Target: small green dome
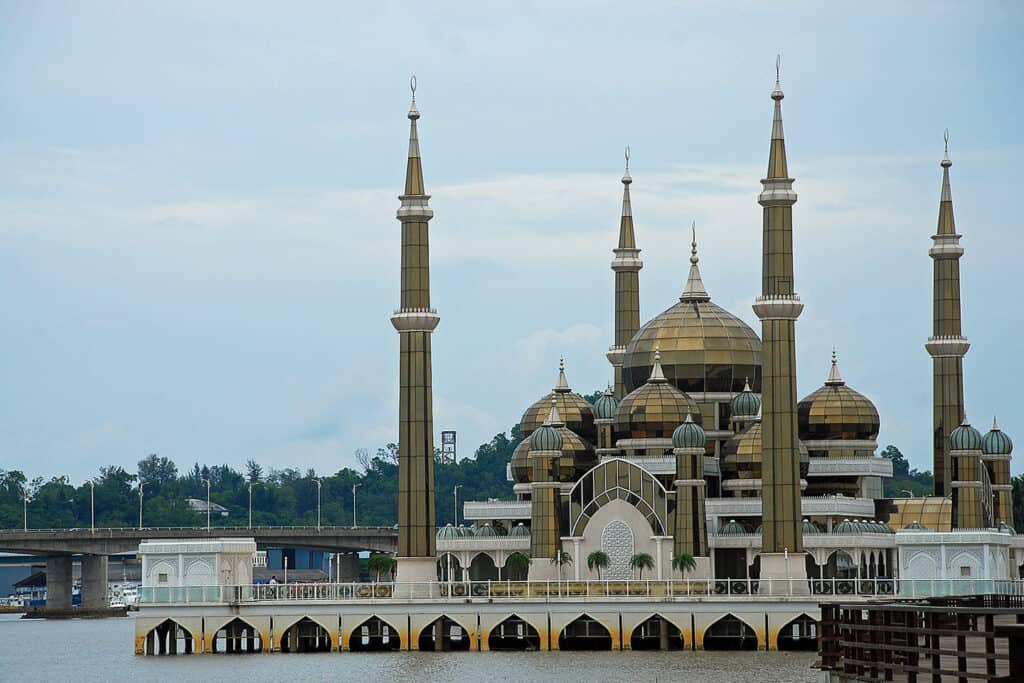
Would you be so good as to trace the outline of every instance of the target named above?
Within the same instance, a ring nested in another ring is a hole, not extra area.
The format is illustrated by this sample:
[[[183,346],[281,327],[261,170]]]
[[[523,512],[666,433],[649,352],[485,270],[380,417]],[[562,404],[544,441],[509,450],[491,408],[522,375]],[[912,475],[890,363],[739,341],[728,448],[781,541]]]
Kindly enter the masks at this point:
[[[530,537],[530,528],[525,526],[521,521],[515,526],[511,529],[508,535],[510,537]]]
[[[614,419],[616,411],[618,406],[618,402],[615,398],[610,385],[606,390],[603,395],[598,398],[593,407],[593,411],[595,419]]]
[[[563,438],[556,428],[546,424],[537,429],[530,437],[530,448],[534,451],[554,451],[561,450],[563,443]]]
[[[683,449],[704,449],[707,441],[705,433],[701,425],[693,422],[692,415],[688,413],[685,421],[675,429],[672,435],[672,441],[674,448]]]
[[[747,527],[733,519],[732,518],[729,522],[721,527],[718,532],[719,535],[736,535],[749,533]]]
[[[472,529],[461,524],[456,529],[458,537],[467,537],[472,536]]]
[[[930,530],[919,522],[916,520],[905,526],[906,531],[907,530],[922,531],[926,531]]]
[[[450,523],[445,526],[438,529],[436,536],[437,540],[448,540],[460,537],[459,530]]]
[[[819,528],[817,524],[805,518],[802,522],[802,532],[805,534],[817,534],[821,533],[821,529]]]
[[[1004,433],[1000,429],[994,418],[992,429],[982,438],[982,450],[984,454],[993,455],[1008,455],[1012,453],[1012,440]]]
[[[982,450],[982,437],[979,431],[972,427],[965,419],[963,423],[951,432],[949,438],[949,445],[951,450]]]
[[[732,400],[730,409],[732,417],[755,417],[759,412],[761,405],[760,399],[750,389],[749,381],[745,381],[745,385],[743,391],[735,396]]]
[[[1016,535],[1014,529],[1008,525],[1007,525],[1005,521],[1000,521],[998,528],[999,531],[1008,533],[1011,535]]]
[[[482,527],[476,527],[474,535],[476,537],[495,537],[498,535],[496,531],[489,523],[485,523]]]
[[[859,532],[856,523],[848,519],[844,519],[842,522],[834,526],[832,532],[834,534],[855,534]]]

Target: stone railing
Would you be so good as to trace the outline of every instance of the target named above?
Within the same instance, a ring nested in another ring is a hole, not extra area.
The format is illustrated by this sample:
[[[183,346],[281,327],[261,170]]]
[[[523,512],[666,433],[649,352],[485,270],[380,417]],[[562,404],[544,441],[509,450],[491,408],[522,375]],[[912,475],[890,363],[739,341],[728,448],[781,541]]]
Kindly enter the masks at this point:
[[[466,501],[463,507],[463,517],[467,520],[490,520],[494,519],[501,520],[529,519],[531,515],[531,503],[527,501]]]
[[[445,539],[436,539],[436,547],[438,552],[459,551],[473,551],[477,550],[484,551],[494,550],[529,551],[531,540],[529,536],[474,536]]]

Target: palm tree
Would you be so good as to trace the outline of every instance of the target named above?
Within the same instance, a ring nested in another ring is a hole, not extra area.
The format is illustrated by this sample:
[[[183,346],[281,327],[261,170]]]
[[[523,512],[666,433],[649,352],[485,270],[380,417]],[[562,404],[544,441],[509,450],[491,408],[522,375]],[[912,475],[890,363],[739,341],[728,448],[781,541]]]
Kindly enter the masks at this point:
[[[596,570],[598,574],[598,580],[601,581],[601,570],[609,565],[609,558],[607,554],[600,550],[596,550],[587,555],[587,565],[589,570],[592,571]]]
[[[514,576],[519,577],[514,580],[524,580],[521,578],[527,576],[531,562],[529,556],[522,552],[513,552],[506,560],[505,566],[507,570],[507,575],[510,580]]]
[[[681,573],[684,577],[687,572],[692,571],[696,569],[696,562],[694,558],[690,553],[683,552],[674,556],[672,562],[673,568]]]
[[[397,563],[395,559],[389,555],[383,554],[375,554],[368,559],[367,566],[368,570],[376,575],[376,581],[379,582],[381,574],[392,573]]]
[[[561,550],[556,550],[554,555],[551,560],[551,563],[558,566],[559,570],[559,580],[562,576],[562,569],[564,566],[573,562],[572,557],[569,553]]]
[[[644,569],[653,569],[655,565],[654,560],[650,554],[644,553],[639,553],[632,556],[630,560],[630,567],[635,570],[639,570],[639,580],[643,580],[642,576]]]

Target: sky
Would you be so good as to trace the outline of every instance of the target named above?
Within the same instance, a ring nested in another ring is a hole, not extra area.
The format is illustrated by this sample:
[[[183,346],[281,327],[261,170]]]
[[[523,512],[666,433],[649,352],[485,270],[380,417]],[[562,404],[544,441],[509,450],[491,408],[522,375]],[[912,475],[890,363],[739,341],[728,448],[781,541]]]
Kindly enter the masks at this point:
[[[398,338],[388,319],[399,303],[400,224],[394,219],[406,164],[410,74],[416,74],[423,169],[435,216],[430,226],[433,303],[442,318],[433,340],[435,431],[457,429],[460,457],[516,423],[524,409],[551,389],[563,354],[571,387],[583,394],[604,387],[612,373],[604,355],[613,337],[613,275],[609,267],[619,222],[624,146],[630,145],[634,221],[642,253],[641,318],[646,321],[676,302],[687,275],[691,221],[696,221],[703,279],[713,300],[760,330],[750,306],[760,289],[761,209],[755,201],[767,166],[776,53],[781,53],[789,170],[800,198],[794,209],[796,287],[806,306],[797,326],[798,391],[804,396],[824,383],[834,345],[847,383],[873,400],[881,413],[880,446],[896,444],[917,468],[931,468],[931,360],[922,346],[931,330],[932,261],[927,254],[937,220],[944,129],[948,128],[955,214],[966,252],[962,264],[967,413],[980,429],[997,413],[1003,430],[1024,445],[1024,418],[1017,385],[1024,369],[1018,263],[1024,244],[1019,223],[1024,6],[1014,2],[809,3],[555,2],[402,3],[4,2],[0,13],[0,468],[82,481],[110,463],[131,469],[150,452],[168,456],[183,469],[195,462],[334,471],[355,464],[354,452],[397,439]]]

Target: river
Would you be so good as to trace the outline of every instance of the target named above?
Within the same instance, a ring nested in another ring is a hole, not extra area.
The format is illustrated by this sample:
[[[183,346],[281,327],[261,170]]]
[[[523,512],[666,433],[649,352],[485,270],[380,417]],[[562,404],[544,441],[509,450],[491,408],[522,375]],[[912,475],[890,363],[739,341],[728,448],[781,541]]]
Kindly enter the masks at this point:
[[[536,652],[428,653],[424,652],[238,655],[207,655],[144,657],[133,655],[134,619],[44,621],[19,619],[16,615],[0,615],[0,681],[54,681],[60,683],[84,683],[88,681],[132,680],[140,683],[208,681],[265,681],[286,682],[336,679],[373,682],[438,681],[695,681],[702,683],[779,682],[820,682],[823,674],[810,668],[817,656],[810,652]]]

